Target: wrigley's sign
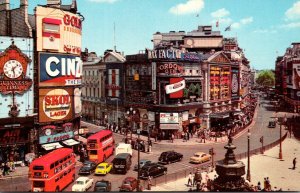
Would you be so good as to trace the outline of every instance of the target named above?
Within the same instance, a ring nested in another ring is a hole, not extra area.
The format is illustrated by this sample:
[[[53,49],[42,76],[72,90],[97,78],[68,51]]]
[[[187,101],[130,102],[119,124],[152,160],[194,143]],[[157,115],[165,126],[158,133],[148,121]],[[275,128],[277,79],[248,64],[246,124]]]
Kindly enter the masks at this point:
[[[150,50],[146,50],[147,55],[148,59],[163,59],[176,60],[195,61],[200,61],[202,56],[197,53],[191,52],[185,52],[187,51],[171,48],[173,49],[162,49]]]

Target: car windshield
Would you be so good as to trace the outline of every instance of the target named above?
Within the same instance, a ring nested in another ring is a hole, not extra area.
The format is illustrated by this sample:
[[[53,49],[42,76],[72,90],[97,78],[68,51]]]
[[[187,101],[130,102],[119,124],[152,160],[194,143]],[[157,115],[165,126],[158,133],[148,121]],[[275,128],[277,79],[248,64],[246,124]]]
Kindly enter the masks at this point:
[[[105,167],[103,166],[99,166],[96,168],[101,169],[105,169]]]
[[[194,154],[194,157],[200,157],[200,155],[198,154]]]
[[[130,185],[132,183],[129,181],[125,181],[124,180],[123,185]]]
[[[98,182],[94,185],[97,187],[106,187],[106,183],[102,182]]]
[[[82,169],[87,170],[91,168],[88,166],[83,166]]]
[[[76,184],[81,185],[85,184],[84,183],[83,181],[76,181]]]
[[[125,160],[115,160],[114,163],[116,165],[122,165],[126,164]]]

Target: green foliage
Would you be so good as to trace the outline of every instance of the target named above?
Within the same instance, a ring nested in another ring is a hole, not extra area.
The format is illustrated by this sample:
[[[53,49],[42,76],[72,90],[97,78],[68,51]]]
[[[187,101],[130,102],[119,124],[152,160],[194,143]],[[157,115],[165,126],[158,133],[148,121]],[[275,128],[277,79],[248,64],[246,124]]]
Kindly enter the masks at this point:
[[[257,84],[262,86],[273,87],[275,84],[275,75],[273,71],[269,70],[264,70],[260,72],[259,72],[258,76],[256,80],[256,82]]]

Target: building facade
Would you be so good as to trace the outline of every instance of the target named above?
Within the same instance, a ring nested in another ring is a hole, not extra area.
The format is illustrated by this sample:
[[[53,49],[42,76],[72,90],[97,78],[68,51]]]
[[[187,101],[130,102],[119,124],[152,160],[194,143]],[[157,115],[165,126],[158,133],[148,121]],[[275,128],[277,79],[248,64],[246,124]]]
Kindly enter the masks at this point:
[[[27,11],[28,7],[28,2],[25,0],[20,1],[20,7],[12,10],[10,8],[10,4],[9,0],[1,0],[0,3],[0,83],[0,144],[0,160],[4,162],[7,161],[24,161],[27,153],[34,152],[35,130],[34,125],[35,121],[34,92],[34,63],[35,59],[34,52],[34,46],[33,33],[29,18]]]
[[[276,81],[276,91],[282,98],[285,103],[285,106],[286,110],[293,112],[300,112],[300,43],[292,43],[292,46],[286,49],[286,52],[283,57],[278,57],[276,61],[275,77]]]

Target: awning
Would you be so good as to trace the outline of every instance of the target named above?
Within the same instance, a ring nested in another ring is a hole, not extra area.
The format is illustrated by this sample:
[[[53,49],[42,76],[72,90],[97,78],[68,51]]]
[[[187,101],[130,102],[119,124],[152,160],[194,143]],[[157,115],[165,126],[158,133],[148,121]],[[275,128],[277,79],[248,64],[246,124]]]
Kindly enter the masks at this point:
[[[160,129],[165,130],[179,130],[182,128],[177,124],[160,124]]]
[[[212,118],[219,118],[220,119],[229,118],[229,113],[212,113],[214,114],[210,114],[209,117]]]
[[[55,143],[51,143],[45,144],[42,145],[43,148],[48,151],[49,150],[51,150],[61,148],[63,147],[60,143],[56,142]]]
[[[68,139],[61,142],[64,143],[66,145],[71,146],[79,144],[80,142],[77,141],[73,139]]]
[[[82,138],[79,134],[78,139],[78,140],[84,143],[85,145],[87,143],[87,139],[83,137]]]

